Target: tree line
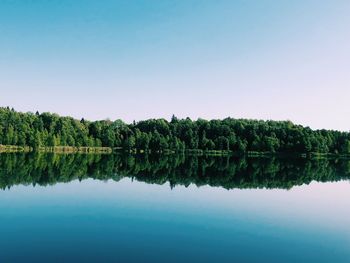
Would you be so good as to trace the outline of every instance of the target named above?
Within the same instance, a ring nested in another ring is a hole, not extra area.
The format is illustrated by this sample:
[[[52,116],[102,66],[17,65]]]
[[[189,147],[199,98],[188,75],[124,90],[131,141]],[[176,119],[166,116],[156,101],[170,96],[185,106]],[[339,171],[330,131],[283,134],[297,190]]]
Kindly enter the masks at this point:
[[[253,152],[312,153],[350,154],[350,133],[331,130],[315,130],[295,124],[289,121],[269,121],[227,118],[220,120],[206,120],[202,119],[192,120],[190,118],[182,119],[172,116],[171,120],[161,119],[152,119],[135,122],[128,124],[120,120],[112,121],[108,120],[90,121],[84,119],[78,120],[71,117],[64,117],[50,113],[21,113],[7,107],[0,107],[0,145],[7,145],[28,146],[37,149],[41,147],[69,146],[78,147],[110,147],[114,149],[120,149],[150,152],[161,152],[169,150],[180,152],[191,149],[207,151],[213,150],[230,151],[237,153]]]

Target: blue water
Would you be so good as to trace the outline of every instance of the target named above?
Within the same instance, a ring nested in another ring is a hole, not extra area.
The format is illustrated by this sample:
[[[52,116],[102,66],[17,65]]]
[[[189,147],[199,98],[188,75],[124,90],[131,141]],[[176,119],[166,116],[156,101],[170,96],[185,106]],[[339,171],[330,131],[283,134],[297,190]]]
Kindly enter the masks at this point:
[[[75,180],[68,183],[59,183],[52,186],[15,186],[10,189],[0,191],[0,262],[7,262],[350,262],[350,185],[348,181],[329,183],[312,183],[308,185],[296,186],[289,190],[268,190],[264,189],[228,190],[217,187],[177,186],[172,190],[168,184],[156,185],[133,181],[129,178],[124,178],[118,182],[88,179],[81,181]]]

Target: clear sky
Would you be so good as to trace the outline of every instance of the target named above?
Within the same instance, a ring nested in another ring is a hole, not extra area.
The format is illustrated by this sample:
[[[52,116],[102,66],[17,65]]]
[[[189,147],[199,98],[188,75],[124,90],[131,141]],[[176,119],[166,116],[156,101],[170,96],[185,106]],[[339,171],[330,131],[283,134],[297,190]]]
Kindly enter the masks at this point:
[[[142,119],[163,117],[169,119],[173,113],[179,117],[223,118],[227,117],[284,120],[288,120],[315,128],[350,130],[350,1],[346,0],[280,0],[226,0],[171,0],[107,0],[101,1],[93,0],[0,0],[0,106],[10,106],[20,111],[49,111],[78,118],[97,119],[122,119],[128,122]]]

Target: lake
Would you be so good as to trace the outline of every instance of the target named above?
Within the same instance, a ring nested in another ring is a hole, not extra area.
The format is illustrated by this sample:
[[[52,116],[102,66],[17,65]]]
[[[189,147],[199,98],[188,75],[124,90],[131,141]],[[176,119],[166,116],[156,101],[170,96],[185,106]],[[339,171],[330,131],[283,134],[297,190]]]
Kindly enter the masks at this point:
[[[0,262],[226,262],[350,262],[350,160],[321,160],[290,158],[249,158],[172,155],[158,156],[59,154],[37,154],[1,153],[0,158],[0,234]]]

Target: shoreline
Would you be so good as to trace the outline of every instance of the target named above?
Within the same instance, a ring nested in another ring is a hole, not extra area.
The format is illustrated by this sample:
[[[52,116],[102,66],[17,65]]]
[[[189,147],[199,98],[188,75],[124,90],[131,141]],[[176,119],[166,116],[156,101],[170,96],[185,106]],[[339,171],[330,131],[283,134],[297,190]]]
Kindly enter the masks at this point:
[[[318,159],[327,158],[335,158],[350,159],[350,154],[322,153],[315,152],[305,153],[276,152],[256,152],[250,151],[241,153],[228,150],[211,150],[191,149],[187,149],[183,151],[166,150],[159,152],[154,152],[142,150],[134,149],[129,150],[125,150],[121,148],[101,147],[88,147],[64,146],[44,147],[40,147],[35,149],[32,147],[26,146],[4,145],[0,145],[0,153],[28,153],[32,152],[47,153],[75,153],[98,154],[113,154],[117,153],[134,154],[162,154],[166,155],[173,154],[182,154],[202,156],[226,156],[243,157],[241,156],[250,157],[261,157],[265,158],[270,157],[280,157],[284,158],[288,157],[299,158],[314,158]]]

